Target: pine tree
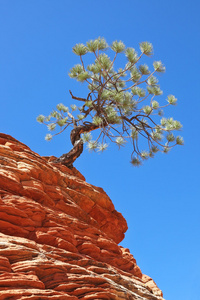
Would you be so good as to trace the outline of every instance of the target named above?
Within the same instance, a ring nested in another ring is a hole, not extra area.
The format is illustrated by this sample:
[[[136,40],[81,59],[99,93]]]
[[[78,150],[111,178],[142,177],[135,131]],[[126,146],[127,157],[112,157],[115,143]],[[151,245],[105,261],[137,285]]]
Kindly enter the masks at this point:
[[[180,130],[182,126],[180,122],[171,118],[163,118],[163,108],[176,104],[177,100],[173,95],[169,95],[163,105],[156,99],[160,98],[163,103],[163,93],[159,85],[156,75],[165,72],[165,68],[161,61],[154,61],[152,72],[146,64],[141,64],[141,61],[144,56],[150,57],[153,53],[153,47],[151,43],[147,42],[140,43],[140,53],[138,54],[134,48],[127,48],[122,41],[115,41],[109,46],[104,38],[100,37],[85,44],[77,44],[73,47],[73,51],[80,59],[80,63],[75,65],[69,72],[69,76],[82,83],[86,83],[88,90],[87,97],[77,97],[70,91],[71,98],[81,104],[78,108],[74,103],[69,108],[62,104],[58,104],[55,110],[52,111],[49,116],[45,116],[41,115],[37,117],[37,121],[46,125],[52,133],[47,134],[45,139],[49,141],[54,136],[61,133],[70,126],[73,126],[70,137],[73,146],[72,150],[58,158],[55,162],[60,162],[68,167],[72,167],[75,160],[79,157],[83,150],[84,142],[89,150],[105,151],[108,146],[108,141],[114,143],[120,147],[130,141],[132,145],[131,163],[135,166],[139,166],[145,160],[152,157],[159,151],[166,153],[176,145],[183,145],[183,141],[182,137],[174,135],[174,131]],[[123,55],[126,57],[126,64],[122,67],[118,69],[114,68],[115,61]],[[92,63],[86,66],[83,57],[89,53],[93,54],[93,59]],[[93,140],[91,132],[95,130],[99,130],[99,136]],[[112,59],[107,55],[112,54]],[[58,128],[58,132],[53,133]]]

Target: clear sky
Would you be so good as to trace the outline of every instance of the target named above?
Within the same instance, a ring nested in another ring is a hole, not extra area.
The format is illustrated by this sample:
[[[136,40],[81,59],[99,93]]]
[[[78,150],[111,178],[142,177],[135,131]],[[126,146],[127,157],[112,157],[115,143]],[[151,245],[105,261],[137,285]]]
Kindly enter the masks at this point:
[[[144,273],[152,277],[164,293],[164,298],[171,300],[197,300],[199,296],[200,242],[200,205],[200,201],[199,124],[200,102],[199,96],[200,66],[200,20],[199,16],[200,4],[198,0],[189,1],[183,0],[166,1],[162,0],[103,0],[99,1],[85,0],[68,1],[60,0],[0,0],[0,98],[1,132],[8,134],[26,144],[34,151],[42,155],[52,155],[59,156],[71,149],[69,137],[66,133],[50,142],[45,141],[46,128],[35,121],[39,114],[49,114],[56,104],[62,102],[67,105],[73,104],[68,89],[78,96],[88,91],[67,76],[69,69],[78,62],[78,57],[73,54],[71,50],[75,43],[84,42],[102,35],[110,43],[114,40],[121,40],[128,46],[138,48],[139,42],[148,41],[154,45],[155,60],[160,60],[165,64],[167,72],[159,79],[165,96],[173,93],[178,99],[178,105],[168,110],[168,115],[180,120],[183,125],[183,134],[185,146],[178,146],[167,155],[161,154],[148,161],[140,168],[133,168],[129,162],[131,150],[129,146],[120,151],[112,147],[102,154],[89,154],[86,149],[82,156],[76,161],[75,166],[86,178],[89,183],[102,187],[111,198],[117,210],[121,212],[128,222],[128,230],[122,246],[129,248]]]

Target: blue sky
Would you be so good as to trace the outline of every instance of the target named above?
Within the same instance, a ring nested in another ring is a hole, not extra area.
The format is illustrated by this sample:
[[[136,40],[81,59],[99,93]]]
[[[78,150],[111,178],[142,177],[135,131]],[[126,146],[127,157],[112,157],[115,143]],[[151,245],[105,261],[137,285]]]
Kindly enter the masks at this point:
[[[11,135],[22,142],[41,155],[52,155],[59,156],[71,148],[69,137],[66,133],[50,142],[45,141],[46,128],[35,121],[39,114],[47,114],[60,102],[68,105],[72,103],[68,90],[70,89],[79,96],[88,91],[67,76],[69,69],[78,62],[78,57],[73,54],[71,50],[76,43],[82,43],[102,35],[110,43],[114,40],[121,40],[128,46],[139,49],[138,44],[143,41],[149,41],[154,45],[154,59],[162,61],[166,67],[166,73],[159,78],[165,96],[173,93],[178,99],[178,105],[167,111],[168,115],[180,120],[183,126],[184,147],[176,147],[168,155],[160,154],[148,161],[141,168],[133,168],[129,162],[131,150],[129,146],[119,151],[113,147],[103,154],[89,154],[86,149],[82,156],[76,161],[75,166],[86,178],[89,183],[102,187],[111,198],[117,210],[121,212],[127,220],[129,228],[122,245],[130,249],[143,273],[152,277],[163,291],[164,298],[172,300],[194,300],[199,296],[200,238],[199,201],[200,197],[199,178],[199,120],[200,102],[199,95],[200,41],[199,0],[190,1],[134,0],[71,1],[55,0],[0,0],[0,83],[1,124],[0,131]]]

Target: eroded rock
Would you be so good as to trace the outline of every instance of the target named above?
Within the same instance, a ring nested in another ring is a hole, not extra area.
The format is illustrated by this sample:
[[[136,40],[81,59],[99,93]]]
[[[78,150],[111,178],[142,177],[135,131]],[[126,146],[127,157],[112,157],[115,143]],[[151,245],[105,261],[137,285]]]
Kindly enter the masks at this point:
[[[80,299],[84,300],[97,299],[140,299],[163,300],[162,293],[151,278],[142,274],[132,254],[126,249],[118,245],[124,237],[127,227],[127,223],[121,214],[115,210],[113,203],[108,196],[102,189],[86,183],[85,179],[75,168],[69,169],[65,166],[53,163],[53,158],[42,157],[30,150],[30,148],[8,135],[0,134],[0,253],[0,299],[67,299],[71,300]]]

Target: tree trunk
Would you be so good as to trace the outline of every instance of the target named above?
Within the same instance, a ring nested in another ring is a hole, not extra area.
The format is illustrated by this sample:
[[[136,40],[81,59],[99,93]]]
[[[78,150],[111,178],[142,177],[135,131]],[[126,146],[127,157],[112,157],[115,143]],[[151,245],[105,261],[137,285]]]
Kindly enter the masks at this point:
[[[89,132],[99,128],[99,126],[89,123],[90,124],[75,126],[75,128],[71,131],[70,138],[71,142],[73,146],[73,147],[68,153],[64,154],[54,161],[56,163],[61,163],[69,168],[72,168],[73,166],[74,161],[80,156],[83,151],[83,142],[81,138],[81,134]]]

